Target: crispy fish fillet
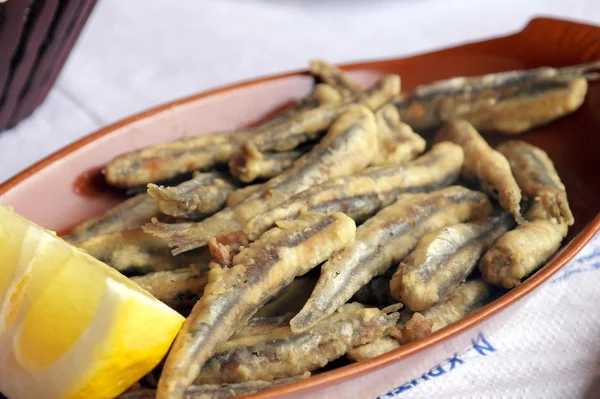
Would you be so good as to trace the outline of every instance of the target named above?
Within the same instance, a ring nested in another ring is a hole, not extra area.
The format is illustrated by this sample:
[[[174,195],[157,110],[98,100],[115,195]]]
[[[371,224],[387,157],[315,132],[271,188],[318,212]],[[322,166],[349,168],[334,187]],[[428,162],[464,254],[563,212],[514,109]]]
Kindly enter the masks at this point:
[[[222,344],[213,357],[208,360],[202,369],[195,384],[208,383],[227,383],[254,380],[269,380],[288,377],[307,371],[315,370],[342,356],[350,349],[377,339],[396,323],[398,313],[386,314],[376,308],[364,308],[355,304],[346,304],[335,313],[313,327],[310,331],[302,333],[293,333],[289,326],[280,328],[260,336],[245,337]]]
[[[295,277],[304,274],[331,256],[331,254],[345,246],[355,238],[355,221],[340,213],[330,215],[307,213],[292,221],[280,222],[279,226],[268,231],[234,257],[232,267],[222,269],[215,264],[209,273],[209,281],[202,297],[196,304],[175,340],[164,366],[158,388],[158,398],[181,398],[186,390],[198,376],[202,366],[215,352],[221,344],[225,342],[238,330],[245,325],[252,315],[265,303],[293,281]]]
[[[127,153],[117,157],[110,162],[103,171],[108,183],[120,187],[132,187],[165,180],[184,173],[196,170],[208,168],[217,164],[228,162],[232,155],[238,151],[246,140],[254,135],[265,132],[294,118],[297,114],[327,103],[337,103],[341,100],[340,95],[336,90],[327,85],[317,85],[309,95],[290,108],[278,114],[258,127],[241,130],[203,135],[181,139],[148,147],[143,149]]]
[[[457,186],[453,186],[427,194],[402,194],[395,203],[381,210],[374,216],[357,228],[356,240],[330,259],[322,266],[320,278],[310,298],[304,307],[290,323],[293,330],[297,332],[305,331],[334,312],[375,276],[384,274],[393,264],[398,264],[416,245],[419,238],[428,233],[452,224],[487,215],[491,210],[491,204],[485,194]]]
[[[292,219],[305,210],[328,213],[341,211],[361,223],[380,209],[392,203],[401,193],[422,192],[429,192],[451,184],[457,180],[463,163],[463,151],[459,146],[451,143],[441,143],[434,146],[431,151],[416,160],[405,165],[392,165],[368,168],[362,172],[349,176],[334,178],[296,194],[270,211],[256,216],[249,220],[244,227],[244,232],[250,240],[254,240],[279,220]]]
[[[256,313],[256,317],[273,317],[286,314],[296,315],[309,297],[317,282],[317,278],[312,276],[305,276],[296,279],[286,287],[270,302],[261,307]]]
[[[397,164],[404,163],[413,159],[425,150],[426,142],[423,138],[414,132],[410,126],[400,121],[399,114],[396,108],[391,104],[387,104],[378,110],[375,115],[378,129],[380,151],[378,156],[374,162],[375,165],[392,164]]]
[[[271,152],[263,153],[261,157],[256,158],[252,157],[246,157],[241,153],[235,154],[230,161],[231,170],[240,181],[248,183],[258,179],[271,178],[276,176],[293,165],[296,160],[306,153],[306,151],[298,150],[292,150],[284,152]]]
[[[369,145],[376,139],[377,132],[373,114],[366,107],[356,106],[347,110],[330,128],[326,136],[307,154],[296,161],[292,167],[276,177],[263,184],[245,200],[225,209],[198,223],[165,224],[156,222],[143,226],[144,231],[165,239],[174,248],[173,253],[178,254],[207,244],[209,238],[242,230],[245,222],[256,215],[263,213],[273,208],[295,194],[332,177],[350,175],[365,168],[376,154],[376,149]]]
[[[148,184],[148,193],[153,199],[162,213],[178,218],[197,219],[205,217],[216,212],[223,207],[228,197],[234,190],[236,186],[222,174],[215,172],[207,173],[196,173],[192,179],[177,186],[173,187],[168,187],[158,186],[154,184]],[[151,220],[148,219],[144,222],[146,223]]]
[[[361,92],[361,87],[350,79],[343,71],[323,60],[313,60],[310,64],[310,73],[319,80],[328,84],[334,88],[345,98],[353,97]]]
[[[192,253],[176,257],[172,256],[170,249],[164,240],[151,236],[138,229],[133,230],[103,234],[81,241],[75,244],[79,248],[85,251],[92,256],[109,265],[127,276],[142,275],[152,272],[184,268],[193,265],[200,270],[206,269],[210,260],[205,253]]]
[[[492,288],[493,287],[478,279],[461,283],[446,296],[443,300],[427,310],[420,313],[414,313],[402,328],[395,331],[392,329],[392,335],[398,340],[400,344],[406,344],[425,337],[465,317],[474,311],[484,306],[486,302],[492,293]]]
[[[390,287],[392,296],[413,311],[422,311],[430,308],[440,301],[444,296],[467,278],[476,267],[481,256],[492,244],[499,237],[513,227],[514,222],[510,214],[505,211],[467,223],[461,223],[443,228],[439,231],[433,232],[422,237],[414,250],[400,265],[390,281]]]
[[[513,175],[522,191],[526,196],[539,202],[546,212],[546,218],[555,220],[559,223],[570,226],[575,222],[568,203],[566,190],[551,160],[545,152],[539,148],[521,141],[509,141],[498,146],[497,150],[505,156],[511,167]]]
[[[527,213],[528,223],[522,225],[500,237],[484,255],[478,265],[483,277],[486,282],[509,289],[519,285],[522,279],[530,275],[544,264],[559,248],[562,241],[567,236],[568,226],[564,223],[558,223],[553,220],[547,220],[545,208],[541,203],[536,202]]]
[[[577,110],[583,102],[587,91],[587,79],[598,79],[600,74],[588,73],[594,69],[600,68],[600,61],[576,66],[556,69],[547,67],[528,70],[504,72],[473,77],[457,77],[417,87],[414,93],[397,97],[393,102],[399,110],[402,120],[417,130],[437,127],[448,121],[455,119],[465,119],[479,130],[493,130],[508,134],[518,134],[537,126],[543,125]]]
[[[141,287],[149,292],[155,297],[173,309],[182,312],[189,311],[201,296],[204,289],[207,283],[207,272],[201,272],[194,268],[175,269],[174,270],[154,272],[143,276],[131,277],[131,280],[135,282]]]
[[[158,215],[159,211],[151,197],[144,193],[128,199],[98,216],[89,219],[75,227],[68,236],[63,238],[72,243],[84,240],[97,235],[128,230],[136,229],[147,223],[154,217]]]
[[[389,100],[400,91],[400,78],[396,75],[390,75],[373,87],[341,104],[325,104],[313,109],[299,113],[285,123],[278,125],[274,128],[249,138],[243,145],[240,157],[252,157],[261,159],[264,153],[270,151],[288,151],[303,143],[317,138],[338,118],[350,108],[356,105],[362,105],[374,111]],[[235,176],[236,173],[230,164],[230,169]]]
[[[435,142],[450,141],[462,146],[465,154],[465,160],[461,174],[466,180],[477,181],[483,191],[497,199],[502,207],[513,215],[518,224],[525,223],[520,211],[521,191],[512,173],[509,163],[503,155],[492,149],[473,127],[470,123],[464,120],[455,120],[447,123],[435,136]]]
[[[301,375],[288,378],[270,381],[247,381],[242,383],[230,384],[218,384],[196,385],[188,387],[181,398],[186,399],[227,399],[245,396],[268,389],[306,379],[310,377],[310,371]],[[118,397],[118,399],[155,399],[157,396],[157,391],[152,389],[141,389],[126,393]]]

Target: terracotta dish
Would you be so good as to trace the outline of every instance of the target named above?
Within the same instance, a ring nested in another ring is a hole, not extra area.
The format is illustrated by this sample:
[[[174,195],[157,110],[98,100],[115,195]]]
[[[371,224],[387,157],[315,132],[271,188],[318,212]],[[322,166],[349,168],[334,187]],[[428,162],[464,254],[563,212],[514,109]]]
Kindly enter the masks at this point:
[[[183,99],[134,116],[91,135],[47,158],[0,186],[0,204],[13,206],[17,212],[49,229],[64,232],[77,223],[112,206],[123,198],[102,184],[101,168],[116,155],[152,144],[188,136],[246,126],[257,122],[310,90],[312,80],[306,72],[295,72],[238,84]],[[578,111],[547,126],[525,133],[517,138],[541,147],[551,157],[565,185],[576,221],[562,250],[544,267],[519,286],[472,315],[428,337],[371,360],[338,368],[292,384],[255,394],[252,398],[366,397],[384,394],[394,388],[419,376],[454,352],[464,351],[478,333],[489,334],[509,319],[533,290],[566,265],[600,229],[600,95],[600,82],[591,82],[585,103]],[[361,63],[343,67],[359,82],[368,85],[390,73],[401,74],[403,90],[410,90],[417,85],[455,76],[472,75],[543,66],[559,67],[600,60],[600,27],[550,19],[535,19],[522,31],[513,35],[408,58]],[[515,137],[490,134],[485,136],[493,145]]]

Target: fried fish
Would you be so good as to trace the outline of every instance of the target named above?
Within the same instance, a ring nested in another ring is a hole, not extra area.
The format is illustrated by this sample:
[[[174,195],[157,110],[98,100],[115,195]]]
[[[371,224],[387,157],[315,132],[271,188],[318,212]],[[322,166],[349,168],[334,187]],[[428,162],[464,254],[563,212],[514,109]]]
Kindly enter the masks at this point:
[[[563,68],[552,68],[546,67],[526,70],[503,72],[472,77],[458,77],[440,81],[418,87],[412,94],[398,96],[393,102],[398,109],[402,120],[417,130],[439,127],[446,122],[456,119],[464,119],[471,123],[476,129],[484,131],[491,130],[507,134],[518,134],[540,125],[544,125],[573,112],[581,106],[587,92],[587,79],[598,79],[600,74],[589,72],[595,69],[600,69],[600,61]]]
[[[263,184],[247,198],[233,206],[224,209],[199,223],[187,223],[167,224],[154,222],[143,227],[144,231],[167,240],[170,246],[175,247],[173,253],[178,254],[207,244],[208,240],[214,237],[242,230],[245,222],[254,216],[268,211],[295,194],[333,177],[349,175],[365,168],[376,154],[376,149],[368,145],[376,138],[377,132],[374,117],[371,111],[361,106],[356,106],[349,109],[332,125],[327,134],[310,152],[296,161],[292,167],[276,177]]]
[[[359,223],[371,216],[380,209],[394,202],[397,196],[403,193],[434,191],[455,182],[459,175],[463,162],[463,151],[459,146],[451,143],[442,143],[433,147],[431,151],[419,158],[405,165],[391,165],[379,167],[372,167],[350,176],[334,178],[296,194],[268,212],[253,217],[244,225],[244,232],[249,239],[254,240],[279,220],[292,219],[305,210],[319,212],[343,212]]]
[[[334,312],[375,276],[384,274],[391,266],[399,263],[416,245],[420,237],[445,226],[487,215],[491,210],[492,206],[485,194],[458,186],[453,186],[426,194],[402,194],[396,202],[380,211],[374,216],[358,227],[355,240],[325,263],[321,268],[320,277],[311,297],[301,311],[290,323],[294,332],[305,331]]]
[[[521,191],[512,173],[511,168],[506,158],[500,153],[491,148],[470,123],[464,120],[456,120],[447,123],[435,136],[435,142],[450,141],[462,146],[465,154],[465,160],[461,174],[464,179],[470,181],[476,181],[484,192],[497,199],[502,207],[514,216],[515,220],[520,224],[525,223],[520,210],[520,203],[522,198]]]
[[[354,239],[355,225],[353,220],[340,213],[330,215],[307,213],[293,221],[280,222],[279,226],[268,231],[234,257],[231,267],[223,268],[214,263],[208,277],[209,281],[202,297],[196,304],[175,340],[165,363],[158,387],[158,398],[182,398],[185,391],[198,376],[203,365],[235,332],[244,326],[260,306],[276,295],[296,277],[304,274],[327,259]]]

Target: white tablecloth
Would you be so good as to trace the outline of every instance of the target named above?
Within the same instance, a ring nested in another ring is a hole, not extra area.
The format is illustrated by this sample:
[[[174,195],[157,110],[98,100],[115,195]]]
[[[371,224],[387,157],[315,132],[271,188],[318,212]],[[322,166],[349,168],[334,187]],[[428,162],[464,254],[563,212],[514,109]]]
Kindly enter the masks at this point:
[[[549,15],[600,24],[600,0],[398,0],[214,0],[196,1],[140,0],[100,0],[56,85],[43,105],[34,115],[14,129],[0,134],[0,183],[40,159],[99,128],[146,108],[197,92],[238,81],[294,69],[305,68],[310,58],[321,57],[336,63],[370,59],[398,57],[518,31],[534,16]],[[549,329],[541,345],[537,345],[531,334],[505,333],[493,340],[493,344],[508,349],[500,354],[470,361],[474,365],[432,381],[415,386],[409,381],[399,381],[398,394],[390,393],[389,397],[522,397],[566,398],[579,397],[600,398],[598,376],[600,316],[589,318],[600,313],[590,304],[598,302],[600,239],[588,247],[584,263],[575,262],[560,276],[578,274],[556,292],[549,291],[562,285],[549,283],[521,310],[536,331]],[[572,309],[588,309],[585,328],[567,328],[561,335],[561,320],[573,315]],[[561,305],[552,318],[535,316],[550,303],[544,298],[560,298]],[[582,347],[576,342],[585,342],[588,349],[580,351],[571,350]],[[481,370],[499,370],[493,376]]]

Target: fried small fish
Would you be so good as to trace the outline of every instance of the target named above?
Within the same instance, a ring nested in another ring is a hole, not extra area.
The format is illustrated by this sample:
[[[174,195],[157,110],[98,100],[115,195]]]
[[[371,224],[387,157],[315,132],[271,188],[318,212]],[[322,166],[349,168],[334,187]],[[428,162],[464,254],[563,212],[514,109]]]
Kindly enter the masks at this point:
[[[261,159],[265,152],[274,151],[281,152],[290,150],[305,142],[317,139],[330,125],[350,108],[361,105],[373,110],[388,102],[400,89],[400,78],[396,75],[390,75],[373,87],[340,104],[325,104],[313,109],[298,113],[288,121],[260,134],[254,135],[245,142],[241,151],[240,158],[251,157]],[[234,165],[230,165],[230,169],[235,176]]]
[[[207,173],[196,173],[192,179],[174,187],[168,187],[158,186],[154,184],[148,184],[148,193],[156,203],[160,211],[164,214],[178,218],[193,219],[200,219],[216,212],[224,206],[228,197],[234,190],[237,187],[221,173],[213,172]],[[144,224],[150,221],[149,217]]]
[[[349,78],[341,69],[323,60],[313,60],[310,64],[310,73],[318,79],[318,80],[328,84],[337,90],[341,94],[343,98],[350,98],[359,94],[362,90],[360,86]]]
[[[400,344],[406,344],[428,336],[437,331],[465,317],[485,305],[493,290],[491,286],[478,279],[465,282],[460,284],[438,303],[424,312],[414,313],[402,328],[391,331],[392,336],[397,339]]]
[[[483,131],[492,130],[507,134],[518,134],[537,126],[543,125],[573,112],[581,106],[587,92],[587,79],[598,79],[600,74],[589,72],[595,69],[600,69],[600,62],[596,62],[563,68],[552,68],[546,67],[527,70],[504,72],[472,77],[457,77],[417,87],[414,93],[397,97],[393,102],[398,109],[403,121],[418,130],[439,127],[445,122],[455,119],[465,119],[478,129]]]
[[[391,104],[387,104],[380,108],[375,114],[378,130],[379,155],[374,161],[373,165],[397,164],[404,163],[411,160],[423,152],[426,147],[426,141],[420,136],[414,132],[410,126],[400,121],[399,113],[395,107]]]
[[[298,114],[325,104],[341,102],[340,94],[329,85],[316,85],[311,93],[291,107],[277,114],[270,119],[257,127],[185,138],[151,146],[121,155],[114,159],[104,168],[103,172],[108,183],[115,186],[128,188],[166,180],[187,172],[209,168],[217,164],[227,163],[233,154],[237,152],[245,141],[253,136],[267,131],[287,122],[292,119]]]
[[[394,202],[397,196],[403,193],[422,192],[430,192],[453,183],[458,179],[463,162],[463,151],[459,146],[451,143],[441,143],[436,145],[425,155],[405,165],[392,165],[369,168],[356,174],[332,179],[296,194],[268,212],[253,217],[244,225],[244,232],[250,240],[254,240],[279,220],[292,219],[304,210],[327,213],[342,211],[359,223],[371,216],[380,209]]]
[[[143,276],[131,277],[131,280],[135,282],[141,287],[152,294],[156,298],[173,309],[183,313],[187,313],[202,295],[204,288],[207,283],[207,272],[200,272],[198,269],[189,267],[181,269],[154,272]]]
[[[500,153],[491,148],[470,123],[464,120],[456,120],[447,123],[435,136],[435,142],[450,141],[462,146],[465,154],[465,160],[461,174],[464,179],[471,181],[476,181],[484,192],[497,199],[502,207],[513,215],[518,224],[525,223],[520,210],[520,203],[522,198],[521,191],[512,173],[511,168],[506,158]]]
[[[539,148],[521,141],[508,141],[498,146],[497,150],[506,157],[511,167],[513,175],[524,195],[539,202],[546,213],[546,218],[555,220],[559,223],[570,226],[575,222],[568,203],[566,190],[551,160],[545,152]]]
[[[181,398],[185,399],[227,399],[245,396],[268,389],[306,379],[310,377],[310,372],[306,372],[301,375],[288,378],[270,381],[247,381],[242,383],[230,384],[217,384],[195,385],[188,387]],[[116,399],[153,399],[157,398],[157,391],[153,389],[142,389],[124,393]]]
[[[152,272],[184,268],[193,265],[199,270],[207,269],[211,258],[207,258],[207,252],[196,252],[174,257],[170,252],[170,248],[164,240],[145,233],[139,229],[126,231],[103,234],[78,242],[74,245],[96,258],[128,276],[144,275]]]
[[[293,330],[297,332],[305,331],[334,312],[375,276],[384,274],[393,264],[398,264],[416,245],[420,237],[448,225],[469,220],[487,215],[493,208],[485,194],[458,186],[452,186],[427,194],[402,194],[396,202],[380,211],[374,216],[358,227],[355,240],[325,263],[321,268],[320,278],[310,298],[304,307],[290,323]]]
[[[500,237],[484,255],[479,263],[479,268],[485,281],[489,283],[509,289],[519,285],[523,279],[531,274],[543,265],[559,248],[562,241],[567,236],[568,226],[564,223],[560,223],[546,218],[546,209],[541,203],[535,202],[526,215],[529,222],[518,227]]]
[[[230,169],[234,176],[243,182],[248,183],[258,179],[273,178],[292,166],[294,162],[306,153],[306,151],[300,150],[292,150],[284,152],[272,152],[262,153],[262,157],[247,157],[240,153],[235,154],[230,161],[231,168]]]
[[[402,261],[396,272],[392,277],[390,283],[390,288],[392,296],[413,311],[422,311],[430,308],[440,301],[449,292],[466,279],[476,267],[481,256],[493,243],[496,239],[513,227],[514,221],[509,213],[502,212],[497,213],[471,222],[452,225],[426,235],[421,238],[412,253]]]
[[[143,226],[144,231],[167,240],[170,246],[175,247],[172,253],[177,254],[206,245],[210,238],[242,230],[247,220],[273,208],[295,194],[332,177],[350,175],[365,168],[376,154],[376,149],[369,145],[376,139],[377,131],[373,113],[363,106],[356,106],[347,110],[330,128],[326,136],[307,154],[296,161],[292,167],[276,177],[263,184],[247,198],[233,206],[224,209],[199,223],[187,223],[167,224],[155,222]]]
[[[350,349],[377,339],[396,323],[399,313],[387,314],[376,308],[366,308],[355,303],[344,305],[335,313],[313,327],[310,331],[302,333],[293,333],[289,326],[279,328],[259,336],[245,337],[235,340],[231,340],[220,346],[214,356],[207,361],[194,384],[209,383],[222,383],[241,382],[251,380],[270,380],[288,377],[307,371],[313,371],[342,356]]]
[[[332,253],[342,248],[355,238],[355,222],[340,212],[330,215],[307,213],[292,221],[279,222],[279,226],[268,231],[234,257],[232,267],[224,268],[212,264],[204,294],[194,307],[175,340],[165,363],[158,387],[158,398],[181,398],[186,390],[198,376],[203,365],[215,352],[219,346],[228,340],[234,333],[245,325],[254,313],[265,303],[293,281],[296,276],[301,276],[330,257]]]
[[[144,193],[128,199],[114,207],[99,215],[91,218],[73,228],[69,235],[62,237],[68,241],[74,243],[102,234],[136,229],[147,223],[159,214],[159,210],[151,197]]]
[[[224,133],[209,134],[172,141],[167,143],[159,144],[121,155],[112,160],[103,170],[106,179],[109,184],[119,187],[132,187],[165,180],[184,173],[207,168],[219,163],[226,163],[234,153],[238,151],[244,142],[256,133],[250,128],[249,130]]]

